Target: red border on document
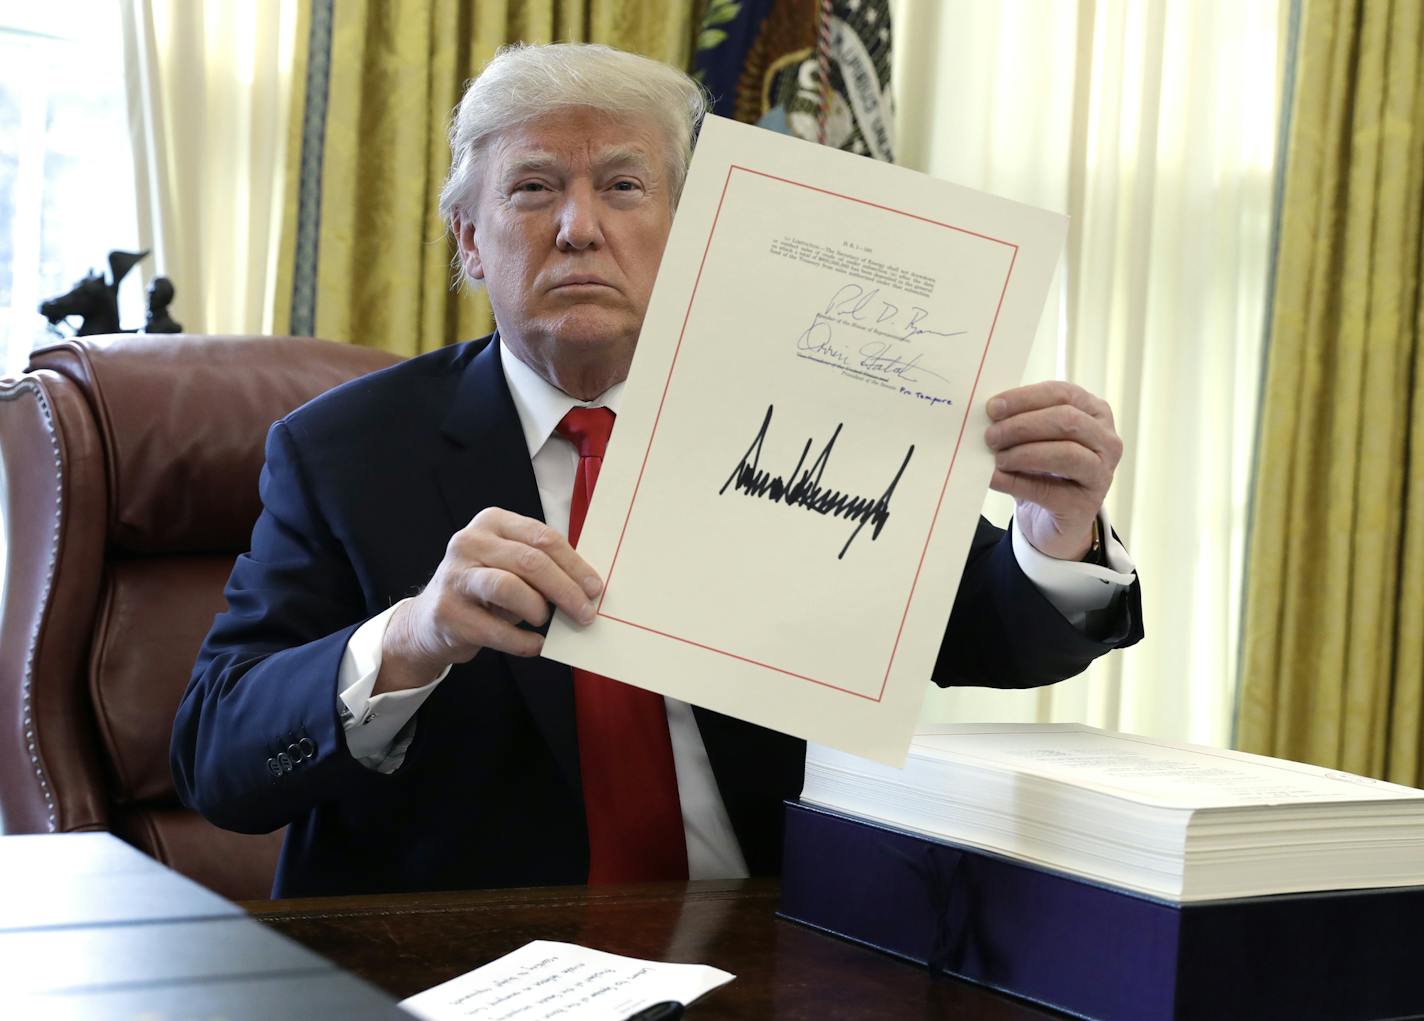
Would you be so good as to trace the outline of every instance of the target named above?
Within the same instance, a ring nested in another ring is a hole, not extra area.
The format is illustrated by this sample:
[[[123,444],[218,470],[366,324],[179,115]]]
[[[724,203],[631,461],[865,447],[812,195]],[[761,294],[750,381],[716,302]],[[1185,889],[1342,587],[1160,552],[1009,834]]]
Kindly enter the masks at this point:
[[[731,164],[728,171],[691,294],[645,452],[598,607],[598,616],[736,660],[876,703],[882,700],[924,562],[967,424],[968,412],[966,408],[908,596],[879,691],[874,697],[842,686],[602,612],[602,605],[612,584],[613,574],[655,437],[697,292],[733,173],[739,171],[892,213],[1006,246],[1013,252],[967,405],[972,408],[1002,306],[1016,262],[1019,246],[1011,242],[919,215],[738,165]]]

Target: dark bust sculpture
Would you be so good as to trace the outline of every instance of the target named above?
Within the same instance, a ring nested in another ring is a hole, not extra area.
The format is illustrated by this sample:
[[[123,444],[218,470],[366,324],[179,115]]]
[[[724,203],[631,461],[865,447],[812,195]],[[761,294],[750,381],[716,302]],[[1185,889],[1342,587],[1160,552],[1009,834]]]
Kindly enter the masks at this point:
[[[169,313],[168,308],[173,299],[175,291],[171,281],[165,276],[157,276],[150,284],[148,290],[148,310],[146,322],[143,332],[150,333],[179,333],[182,329],[181,324],[174,320]]]

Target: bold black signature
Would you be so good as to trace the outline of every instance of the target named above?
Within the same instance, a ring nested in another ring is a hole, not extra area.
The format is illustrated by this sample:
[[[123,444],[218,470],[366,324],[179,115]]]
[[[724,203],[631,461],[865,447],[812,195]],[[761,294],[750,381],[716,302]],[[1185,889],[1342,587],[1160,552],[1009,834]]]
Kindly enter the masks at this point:
[[[844,518],[857,523],[836,558],[841,559],[867,522],[873,522],[871,538],[876,540],[890,516],[890,499],[914,452],[914,445],[910,445],[894,476],[882,494],[876,500],[823,487],[821,481],[844,423],[837,424],[833,433],[809,468],[803,469],[813,441],[808,437],[797,463],[788,475],[780,476],[759,468],[759,460],[774,412],[774,405],[769,405],[758,433],[720,490],[719,495],[725,494],[728,488],[754,498],[762,498],[825,515]]]

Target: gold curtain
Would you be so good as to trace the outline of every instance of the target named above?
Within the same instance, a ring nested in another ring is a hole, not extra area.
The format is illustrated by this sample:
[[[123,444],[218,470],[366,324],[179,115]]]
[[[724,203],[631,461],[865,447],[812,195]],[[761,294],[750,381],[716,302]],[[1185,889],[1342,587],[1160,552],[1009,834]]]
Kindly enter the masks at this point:
[[[276,291],[275,332],[307,332],[411,355],[488,332],[493,324],[483,292],[472,297],[451,289],[453,248],[435,209],[449,161],[446,133],[450,115],[468,81],[505,42],[589,41],[605,43],[683,67],[687,64],[697,5],[690,0],[313,0],[304,5],[297,55],[283,234]]]
[[[1304,0],[1281,226],[1278,270],[1262,416],[1247,585],[1239,745],[1244,749],[1341,768],[1415,786],[1424,785],[1424,455],[1424,305],[1421,301],[1421,199],[1424,193],[1424,6],[1417,0]]]

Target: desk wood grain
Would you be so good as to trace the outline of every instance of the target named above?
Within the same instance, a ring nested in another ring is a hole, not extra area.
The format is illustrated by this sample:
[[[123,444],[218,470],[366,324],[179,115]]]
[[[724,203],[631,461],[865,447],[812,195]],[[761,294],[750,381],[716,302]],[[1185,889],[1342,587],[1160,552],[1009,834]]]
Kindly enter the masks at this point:
[[[1023,1021],[1064,1017],[957,980],[932,976],[924,969],[776,918],[779,886],[771,880],[587,888],[575,887],[250,902],[243,905],[258,920],[401,999],[501,957],[534,939],[566,941],[628,956],[674,962],[710,964],[737,974],[737,979],[697,1003],[688,1014],[698,1021],[724,1019],[942,1018]]]

